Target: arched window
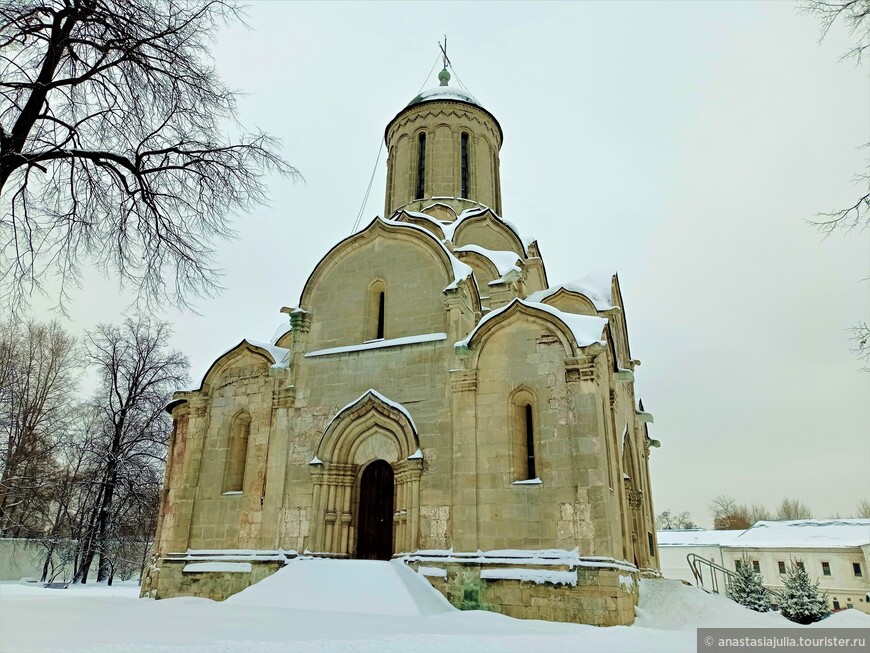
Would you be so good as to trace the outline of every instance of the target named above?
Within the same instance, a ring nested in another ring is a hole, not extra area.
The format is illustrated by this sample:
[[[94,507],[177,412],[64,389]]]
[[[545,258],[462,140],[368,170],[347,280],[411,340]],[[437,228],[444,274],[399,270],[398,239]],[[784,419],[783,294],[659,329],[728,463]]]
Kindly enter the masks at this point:
[[[534,422],[532,404],[526,404],[524,408],[526,439],[526,446],[527,478],[532,479],[536,477],[535,464],[534,433]]]
[[[536,457],[536,433],[538,428],[534,397],[528,389],[520,388],[511,397],[512,464],[514,480],[529,480],[537,477],[539,469]]]
[[[462,132],[461,137],[461,189],[460,198],[468,198],[469,194],[469,134],[466,132]]]
[[[417,185],[415,199],[421,199],[424,197],[425,183],[425,167],[426,145],[426,132],[420,132],[418,139],[418,154],[417,177]]]
[[[250,431],[251,417],[245,410],[236,415],[232,422],[230,430],[226,469],[224,483],[224,492],[239,492],[243,491],[248,446]]]
[[[369,292],[368,309],[368,318],[364,340],[367,341],[385,338],[385,320],[386,284],[381,280],[375,280],[370,286]]]

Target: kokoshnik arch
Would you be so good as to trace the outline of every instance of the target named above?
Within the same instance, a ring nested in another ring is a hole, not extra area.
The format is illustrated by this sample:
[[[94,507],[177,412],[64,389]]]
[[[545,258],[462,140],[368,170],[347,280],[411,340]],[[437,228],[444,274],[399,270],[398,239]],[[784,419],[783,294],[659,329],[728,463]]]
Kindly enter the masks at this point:
[[[388,156],[385,213],[326,253],[306,282],[297,306],[282,309],[288,319],[271,342],[243,340],[216,360],[196,389],[177,392],[168,408],[174,419],[154,557],[142,594],[159,598],[189,594],[224,599],[302,555],[347,558],[400,559],[422,573],[457,606],[487,608],[515,616],[611,625],[633,622],[638,577],[658,570],[648,465],[651,417],[636,399],[623,300],[616,273],[593,273],[573,283],[550,285],[537,241],[525,242],[516,227],[502,218],[499,153],[504,133],[495,117],[467,92],[449,85],[450,74],[443,70],[439,86],[418,94],[385,128]]]

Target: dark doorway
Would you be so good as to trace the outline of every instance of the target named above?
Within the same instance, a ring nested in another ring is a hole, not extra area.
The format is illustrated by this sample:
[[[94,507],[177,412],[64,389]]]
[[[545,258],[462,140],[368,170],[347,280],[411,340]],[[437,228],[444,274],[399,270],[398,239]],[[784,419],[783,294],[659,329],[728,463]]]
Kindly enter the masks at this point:
[[[394,472],[391,465],[383,460],[376,460],[369,464],[363,472],[360,484],[360,492],[359,515],[357,533],[357,559],[389,560],[393,553]]]

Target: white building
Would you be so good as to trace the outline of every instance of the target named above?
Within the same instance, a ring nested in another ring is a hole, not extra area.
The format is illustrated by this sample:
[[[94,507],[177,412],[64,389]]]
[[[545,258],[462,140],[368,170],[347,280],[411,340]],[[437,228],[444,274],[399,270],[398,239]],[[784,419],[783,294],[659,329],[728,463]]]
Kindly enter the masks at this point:
[[[687,555],[694,554],[724,567],[728,562],[721,547],[742,534],[744,530],[718,530],[686,529],[684,530],[666,530],[658,531],[657,536],[661,570],[664,577],[671,579],[683,580],[691,583],[695,581],[687,560]]]
[[[802,564],[813,581],[818,581],[820,589],[827,593],[830,606],[833,610],[853,607],[870,614],[870,578],[867,571],[870,566],[870,519],[831,519],[825,520],[761,521],[744,531],[705,531],[701,530],[659,531],[658,542],[662,572],[665,577],[694,581],[687,559],[687,554],[694,553],[733,571],[745,554],[761,574],[767,587],[775,591],[783,588],[783,575],[791,562]]]

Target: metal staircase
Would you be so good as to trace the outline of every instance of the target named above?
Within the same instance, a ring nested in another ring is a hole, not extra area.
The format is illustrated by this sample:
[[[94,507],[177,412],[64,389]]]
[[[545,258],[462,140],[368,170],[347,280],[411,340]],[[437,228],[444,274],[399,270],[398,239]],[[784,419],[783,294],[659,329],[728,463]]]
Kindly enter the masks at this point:
[[[687,554],[687,560],[691,570],[697,586],[709,592],[729,596],[731,584],[736,577],[736,573],[712,561],[702,557],[694,553]]]

